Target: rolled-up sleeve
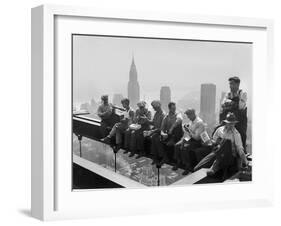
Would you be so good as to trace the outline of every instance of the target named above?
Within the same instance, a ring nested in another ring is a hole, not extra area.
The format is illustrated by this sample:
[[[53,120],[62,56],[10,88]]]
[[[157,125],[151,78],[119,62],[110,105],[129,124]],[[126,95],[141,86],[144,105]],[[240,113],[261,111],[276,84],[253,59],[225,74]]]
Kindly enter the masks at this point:
[[[166,127],[167,121],[167,117],[166,115],[162,121],[161,126],[161,131],[165,132],[166,130],[167,125]]]
[[[196,129],[194,134],[193,137],[194,139],[198,140],[202,137],[200,137],[201,133],[203,133],[205,129],[205,126],[203,122],[199,122]]]
[[[228,93],[226,93],[223,98],[220,104],[222,105],[226,104],[225,103],[228,99]]]
[[[222,127],[221,127],[217,128],[217,129],[214,134],[213,137],[214,142],[218,142],[216,141],[220,138],[222,138],[222,131],[221,133]]]
[[[242,92],[240,96],[239,107],[239,109],[245,109],[247,105],[247,93],[246,92]]]
[[[178,124],[182,123],[183,119],[183,117],[181,113],[178,113],[176,116],[176,122],[174,123]]]
[[[239,132],[236,132],[234,135],[234,137],[235,141],[234,139],[235,144],[238,154],[241,158],[244,158],[244,150],[242,142],[241,135],[240,136]]]

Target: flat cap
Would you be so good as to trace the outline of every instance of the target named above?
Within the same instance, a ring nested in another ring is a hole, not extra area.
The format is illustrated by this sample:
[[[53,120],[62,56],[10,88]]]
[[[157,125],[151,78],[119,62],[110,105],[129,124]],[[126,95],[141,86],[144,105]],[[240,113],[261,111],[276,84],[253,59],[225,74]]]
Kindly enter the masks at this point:
[[[161,107],[161,102],[158,100],[154,100],[151,102],[151,106],[156,107]]]
[[[141,101],[137,103],[137,105],[140,109],[140,107],[145,107],[146,106],[146,102],[145,101]]]
[[[234,81],[236,83],[240,83],[240,78],[236,76],[232,76],[234,77],[231,77],[227,80],[230,81]]]
[[[107,99],[108,99],[108,95],[102,95],[101,98],[102,100]]]

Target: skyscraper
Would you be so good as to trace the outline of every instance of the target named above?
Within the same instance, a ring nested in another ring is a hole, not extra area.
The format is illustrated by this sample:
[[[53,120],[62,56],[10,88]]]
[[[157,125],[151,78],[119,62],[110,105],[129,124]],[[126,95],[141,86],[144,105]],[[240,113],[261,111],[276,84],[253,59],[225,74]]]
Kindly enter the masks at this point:
[[[201,89],[200,108],[200,115],[203,120],[207,123],[209,127],[213,127],[215,125],[216,121],[215,111],[216,103],[216,85],[212,84],[201,84]]]
[[[162,86],[160,92],[160,101],[162,106],[162,110],[163,108],[167,113],[168,111],[168,103],[171,102],[171,91],[169,86]]]
[[[128,97],[130,101],[130,106],[131,104],[132,108],[136,108],[136,104],[140,101],[140,89],[138,81],[137,74],[136,66],[134,61],[134,57],[133,56],[132,61],[129,74],[128,91]]]

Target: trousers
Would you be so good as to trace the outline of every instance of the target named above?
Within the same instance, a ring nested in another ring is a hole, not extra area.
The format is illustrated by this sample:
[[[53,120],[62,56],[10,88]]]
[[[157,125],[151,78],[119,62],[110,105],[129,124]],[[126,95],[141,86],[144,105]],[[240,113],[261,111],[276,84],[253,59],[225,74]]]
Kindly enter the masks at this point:
[[[108,136],[111,138],[115,136],[116,142],[116,144],[121,144],[122,142],[122,136],[127,128],[128,128],[127,124],[121,122],[114,124],[114,125],[111,130]]]
[[[182,164],[187,168],[194,164],[195,160],[195,157],[193,153],[194,150],[202,146],[200,140],[198,141],[192,138],[191,139],[187,141],[183,140],[179,141],[175,146],[174,159],[175,159],[177,164]]]

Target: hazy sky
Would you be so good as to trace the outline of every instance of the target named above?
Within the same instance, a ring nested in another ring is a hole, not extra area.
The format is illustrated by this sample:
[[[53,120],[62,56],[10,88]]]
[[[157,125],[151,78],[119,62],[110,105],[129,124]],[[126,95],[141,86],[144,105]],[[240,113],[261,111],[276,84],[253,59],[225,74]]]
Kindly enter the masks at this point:
[[[75,35],[73,39],[73,97],[74,103],[89,101],[93,97],[98,102],[101,94],[108,94],[121,93],[127,97],[127,85],[129,77],[129,72],[133,54],[137,69],[141,95],[141,99],[159,99],[159,95],[161,86],[166,85],[170,86],[172,93],[172,100],[176,101],[189,92],[200,91],[200,83],[214,83],[217,87],[217,96],[220,97],[222,91],[228,91],[228,78],[235,75],[240,77],[241,81],[241,87],[248,92],[249,99],[251,100],[252,70],[252,44],[245,44],[214,42],[166,40],[131,38],[102,37],[94,36],[79,36]]]

